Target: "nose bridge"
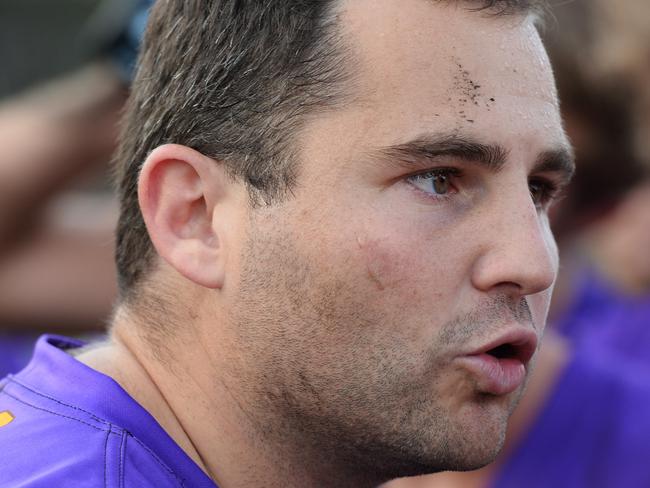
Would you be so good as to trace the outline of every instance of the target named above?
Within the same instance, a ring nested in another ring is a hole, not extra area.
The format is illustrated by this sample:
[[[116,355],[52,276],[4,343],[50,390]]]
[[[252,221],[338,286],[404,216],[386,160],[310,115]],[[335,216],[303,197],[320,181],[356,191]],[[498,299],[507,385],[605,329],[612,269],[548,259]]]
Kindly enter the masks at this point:
[[[538,293],[550,287],[555,280],[557,269],[557,250],[546,221],[546,217],[540,214],[526,188],[526,193],[519,191],[510,191],[496,201],[488,234],[484,243],[484,252],[478,261],[475,276],[476,286],[486,290],[499,285],[516,285],[522,295]]]

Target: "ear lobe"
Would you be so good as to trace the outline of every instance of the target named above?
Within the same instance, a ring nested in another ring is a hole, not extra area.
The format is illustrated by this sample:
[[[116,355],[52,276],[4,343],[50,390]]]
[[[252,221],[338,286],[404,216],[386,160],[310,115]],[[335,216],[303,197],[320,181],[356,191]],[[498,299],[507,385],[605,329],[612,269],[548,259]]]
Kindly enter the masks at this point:
[[[138,183],[138,191],[140,208],[152,242],[158,253],[168,264],[186,278],[199,285],[213,289],[220,288],[224,283],[226,253],[224,247],[227,237],[219,234],[228,226],[214,225],[222,216],[225,221],[231,220],[229,215],[215,215],[215,212],[228,212],[228,206],[222,204],[228,197],[228,185],[232,184],[219,163],[185,146],[169,144],[157,148],[149,156],[142,167]]]

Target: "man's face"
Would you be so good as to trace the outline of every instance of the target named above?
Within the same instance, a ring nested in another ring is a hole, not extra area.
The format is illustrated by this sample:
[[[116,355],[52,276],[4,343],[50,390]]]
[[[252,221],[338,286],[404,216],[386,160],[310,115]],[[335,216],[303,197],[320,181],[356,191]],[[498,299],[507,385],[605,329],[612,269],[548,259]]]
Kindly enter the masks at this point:
[[[351,470],[365,470],[387,478],[445,469],[473,469],[491,461],[502,445],[507,419],[522,391],[523,367],[542,333],[559,258],[547,221],[546,181],[560,183],[566,147],[549,63],[533,24],[518,17],[491,18],[458,7],[420,0],[357,0],[345,2],[340,20],[346,40],[353,46],[356,96],[346,107],[314,117],[296,139],[301,167],[293,197],[284,203],[251,211],[251,222],[233,295],[237,302],[232,316],[250,373],[246,383],[259,400],[257,414],[270,432],[321,450],[325,459],[347,460]]]

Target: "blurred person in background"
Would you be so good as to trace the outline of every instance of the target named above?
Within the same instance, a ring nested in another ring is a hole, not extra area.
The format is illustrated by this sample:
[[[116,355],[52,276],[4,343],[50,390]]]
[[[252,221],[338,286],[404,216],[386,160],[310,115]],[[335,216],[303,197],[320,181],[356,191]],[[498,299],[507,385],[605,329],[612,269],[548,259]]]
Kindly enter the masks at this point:
[[[101,329],[110,312],[116,291],[113,257],[113,230],[118,216],[114,198],[106,190],[107,163],[115,146],[118,116],[124,103],[149,2],[121,0],[90,3],[76,15],[84,21],[79,28],[72,19],[67,29],[78,33],[74,51],[59,63],[69,70],[61,75],[54,64],[48,71],[27,63],[13,51],[22,51],[40,61],[29,45],[42,46],[49,41],[68,53],[72,38],[55,42],[45,38],[28,43],[21,43],[30,31],[28,22],[33,22],[35,31],[43,14],[52,8],[36,3],[30,7],[4,5],[5,46],[15,46],[6,53],[11,76],[0,80],[0,85],[8,94],[0,103],[0,143],[4,150],[0,158],[0,376],[20,370],[28,361],[35,337],[44,330],[69,331],[84,334]],[[16,93],[20,86],[14,80],[28,81],[24,72],[38,71],[29,87]],[[77,58],[86,64],[70,71]],[[12,22],[22,27],[23,31],[12,31]],[[42,81],[51,72],[56,72],[56,78]],[[101,56],[101,61],[84,61]],[[22,18],[26,10],[32,17]],[[66,8],[65,3],[55,8]]]
[[[548,330],[528,389],[509,426],[506,447],[496,462],[478,472],[448,473],[394,482],[390,488],[518,488],[553,487],[564,488],[633,488],[650,486],[650,468],[647,463],[650,429],[650,216],[650,153],[647,138],[650,116],[650,14],[648,2],[629,0],[612,5],[605,2],[574,2],[554,8],[559,26],[547,28],[547,41],[554,64],[567,131],[575,145],[578,171],[566,196],[554,207],[554,223],[561,251],[562,265],[553,305],[553,328]],[[640,22],[646,29],[633,28]]]
[[[575,346],[586,344],[617,355],[618,361],[632,361],[640,367],[650,365],[650,180],[650,30],[650,4],[641,0],[628,0],[614,4],[602,0],[563,7],[567,12],[566,25],[583,26],[573,30],[565,29],[549,39],[560,84],[564,89],[564,109],[567,128],[573,139],[580,167],[568,197],[559,204],[555,217],[555,226],[563,257],[563,268],[554,299],[552,318],[557,330]]]
[[[103,316],[107,316],[115,293],[111,238],[115,212],[111,199],[94,192],[71,190],[71,180],[81,174],[105,164],[115,144],[117,114],[124,98],[118,81],[101,67],[93,66],[59,81],[12,98],[0,105],[0,142],[3,148],[0,164],[0,370],[6,373],[18,371],[29,359],[27,346],[39,331],[56,329],[64,324],[68,330],[98,330]]]

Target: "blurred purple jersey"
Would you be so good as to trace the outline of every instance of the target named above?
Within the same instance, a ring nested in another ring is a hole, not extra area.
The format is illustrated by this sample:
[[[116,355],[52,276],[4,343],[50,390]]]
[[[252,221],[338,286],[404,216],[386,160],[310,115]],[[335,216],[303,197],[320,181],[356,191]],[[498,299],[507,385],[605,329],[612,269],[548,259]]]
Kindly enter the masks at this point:
[[[527,435],[502,467],[490,486],[494,488],[621,488],[650,487],[650,383],[642,376],[635,375],[635,368],[625,363],[612,363],[610,357],[598,350],[587,351],[584,347],[573,359],[561,376],[550,398]]]
[[[638,367],[646,370],[643,374],[650,377],[650,294],[632,296],[624,294],[593,269],[587,267],[579,274],[572,303],[563,316],[556,321],[557,330],[563,335],[577,348],[597,349],[606,354],[612,354],[616,362],[631,362]]]
[[[160,488],[171,487],[217,487],[208,477],[170,437],[154,419],[112,379],[84,365],[65,351],[83,346],[81,342],[54,336],[43,336],[38,340],[33,359],[23,371],[0,382],[0,486],[33,488],[70,487]]]

